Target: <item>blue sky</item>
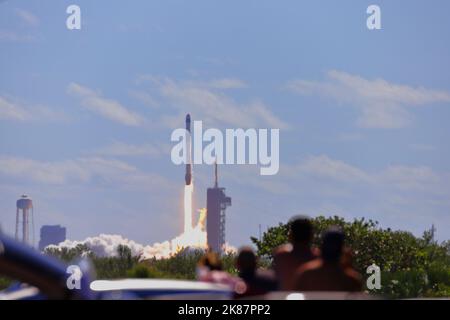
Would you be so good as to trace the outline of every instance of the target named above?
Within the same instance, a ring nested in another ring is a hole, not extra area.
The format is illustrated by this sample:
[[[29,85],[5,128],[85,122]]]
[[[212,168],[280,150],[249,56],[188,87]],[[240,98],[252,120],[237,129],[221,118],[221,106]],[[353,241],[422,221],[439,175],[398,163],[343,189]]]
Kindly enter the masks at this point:
[[[203,120],[205,127],[230,128],[247,127],[280,128],[280,173],[275,176],[261,178],[258,167],[230,165],[220,167],[220,181],[233,199],[233,206],[227,210],[227,240],[237,246],[249,243],[249,237],[258,234],[258,224],[265,228],[299,213],[312,215],[340,215],[347,218],[364,217],[377,220],[385,227],[409,230],[418,235],[435,223],[439,240],[450,239],[450,155],[448,146],[450,110],[450,57],[448,1],[368,1],[282,1],[182,1],[133,1],[133,5],[120,1],[0,1],[0,222],[3,230],[11,232],[14,226],[16,198],[25,191],[34,199],[36,225],[61,224],[67,227],[69,239],[81,239],[101,233],[115,233],[143,243],[168,240],[179,234],[183,226],[181,204],[185,169],[172,164],[170,157],[170,135],[173,129],[183,126],[184,114],[191,112],[193,120]],[[212,167],[195,166],[195,201],[198,208],[205,207],[206,187],[212,185]],[[366,28],[366,8],[373,3],[379,4],[382,14],[382,30],[370,31]],[[70,31],[65,26],[67,6],[74,3],[81,7],[82,29]]]

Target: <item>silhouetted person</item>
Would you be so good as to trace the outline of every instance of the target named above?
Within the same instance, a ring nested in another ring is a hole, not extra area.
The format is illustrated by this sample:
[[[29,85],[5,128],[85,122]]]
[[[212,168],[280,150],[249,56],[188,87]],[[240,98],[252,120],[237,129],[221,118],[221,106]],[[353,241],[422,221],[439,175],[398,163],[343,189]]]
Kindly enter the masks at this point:
[[[300,291],[337,291],[354,292],[362,290],[361,276],[349,266],[342,263],[342,256],[344,252],[344,242],[345,238],[343,232],[336,228],[332,228],[324,234],[321,249],[321,257],[300,267],[296,275],[295,286],[295,290]]]
[[[222,270],[222,263],[219,257],[215,252],[210,251],[206,253],[199,259],[198,266],[201,267],[205,268],[209,271],[213,271],[215,270],[219,271]]]
[[[277,289],[277,283],[273,275],[269,271],[257,270],[257,258],[252,248],[248,247],[242,247],[239,252],[236,261],[236,267],[239,272],[239,277],[244,281],[245,285],[245,290],[237,294],[236,297],[240,298],[245,297],[261,295]]]
[[[207,252],[199,261],[197,268],[197,279],[200,281],[216,283],[228,285],[234,292],[241,281],[239,278],[231,275],[225,271],[222,270],[222,263],[219,256],[213,252]]]
[[[273,266],[278,280],[279,289],[285,291],[290,291],[294,289],[294,281],[295,273],[300,266],[316,258],[316,256],[311,247],[311,243],[313,236],[313,227],[309,218],[302,216],[291,218],[289,225],[289,233],[288,235],[290,244],[288,244],[278,247],[274,252],[274,262]]]

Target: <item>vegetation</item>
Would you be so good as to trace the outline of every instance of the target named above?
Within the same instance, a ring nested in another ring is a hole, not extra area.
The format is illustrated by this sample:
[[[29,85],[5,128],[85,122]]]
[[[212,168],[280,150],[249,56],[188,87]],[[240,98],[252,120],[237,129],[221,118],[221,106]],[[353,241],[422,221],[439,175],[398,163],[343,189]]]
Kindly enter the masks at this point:
[[[97,279],[111,279],[122,278],[127,275],[127,271],[133,268],[138,262],[139,258],[132,255],[130,248],[120,244],[117,249],[117,256],[113,257],[97,257],[86,245],[80,244],[74,248],[68,248],[64,247],[59,249],[53,248],[47,248],[45,253],[56,257],[68,263],[84,258],[91,262],[94,267]]]
[[[139,257],[132,256],[131,251],[127,246],[118,246],[116,257],[98,257],[87,247],[81,244],[72,249],[64,248],[59,249],[51,248],[46,249],[46,254],[54,256],[68,263],[83,257],[91,261],[96,272],[96,278],[101,279],[114,279],[127,277],[136,278],[194,279],[196,278],[196,271],[197,263],[205,252],[202,250],[183,250],[177,254],[169,258],[156,260],[155,258],[149,260],[139,261]],[[234,266],[234,254],[229,253],[221,257],[224,270],[231,273],[236,273]]]
[[[315,231],[313,242],[315,246],[319,246],[321,233],[331,226],[340,226],[346,235],[347,244],[353,251],[353,262],[355,267],[361,274],[366,275],[366,268],[373,264],[379,266],[382,272],[381,276],[382,286],[381,292],[373,292],[392,298],[429,297],[450,296],[450,241],[439,244],[434,238],[435,228],[425,231],[422,237],[418,238],[408,232],[379,228],[378,223],[371,220],[359,219],[349,222],[337,216],[328,218],[322,216],[312,219]],[[259,255],[271,258],[272,250],[276,247],[287,242],[288,224],[281,224],[268,229],[263,235],[261,239],[252,238],[252,242],[256,245]]]
[[[8,287],[12,284],[12,280],[9,278],[4,277],[0,277],[0,290],[2,290]]]
[[[129,277],[140,278],[145,269],[145,278],[160,278],[183,279],[194,280],[196,277],[196,268],[198,262],[204,253],[203,250],[190,251],[183,251],[169,258],[160,260],[152,259],[143,261],[134,268],[128,274]],[[229,253],[221,257],[224,270],[232,274],[236,274],[237,271],[234,266],[235,254]]]
[[[424,232],[423,237],[416,237],[408,232],[380,228],[377,222],[371,220],[357,219],[351,222],[337,216],[328,218],[324,217],[313,218],[312,222],[315,228],[314,245],[319,247],[321,233],[331,226],[340,226],[346,235],[348,246],[352,248],[354,266],[362,274],[368,276],[365,269],[374,263],[380,267],[381,271],[382,288],[374,293],[390,298],[433,297],[450,297],[450,240],[439,244],[434,238],[435,228]],[[57,257],[66,262],[72,262],[85,256],[93,264],[97,279],[138,278],[195,279],[197,263],[204,252],[200,250],[184,250],[167,259],[139,261],[139,257],[132,256],[131,250],[125,246],[118,246],[116,257],[98,257],[87,247],[79,244],[76,248],[48,249],[46,253]],[[251,238],[256,247],[260,260],[260,267],[266,268],[270,267],[273,248],[287,242],[289,224],[280,224],[268,229],[263,235],[261,239]],[[223,266],[225,271],[235,274],[236,270],[234,265],[235,255],[230,253],[222,257]],[[0,289],[6,287],[11,283],[10,279],[0,278]]]

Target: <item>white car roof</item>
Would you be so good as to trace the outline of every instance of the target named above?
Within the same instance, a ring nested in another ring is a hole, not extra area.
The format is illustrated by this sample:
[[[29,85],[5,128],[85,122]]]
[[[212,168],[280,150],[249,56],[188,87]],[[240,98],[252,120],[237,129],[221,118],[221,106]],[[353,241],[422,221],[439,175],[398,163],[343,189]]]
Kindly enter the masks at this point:
[[[128,290],[152,290],[185,291],[214,291],[227,292],[231,291],[229,287],[225,285],[219,284],[195,281],[177,280],[155,279],[121,279],[119,280],[99,280],[93,281],[90,285],[91,290],[96,291],[105,291]]]

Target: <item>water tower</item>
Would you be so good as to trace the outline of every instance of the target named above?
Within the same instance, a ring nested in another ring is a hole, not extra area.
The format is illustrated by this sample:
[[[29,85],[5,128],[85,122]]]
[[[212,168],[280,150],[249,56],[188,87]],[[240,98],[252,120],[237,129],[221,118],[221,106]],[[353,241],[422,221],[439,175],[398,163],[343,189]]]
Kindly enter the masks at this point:
[[[16,240],[20,240],[20,225],[22,226],[21,230],[22,234],[21,233],[23,243],[29,243],[29,235],[30,227],[29,229],[30,213],[32,218],[33,212],[33,206],[32,199],[27,196],[24,193],[18,201],[17,199],[16,208],[17,206],[16,215],[16,225],[15,236]]]

